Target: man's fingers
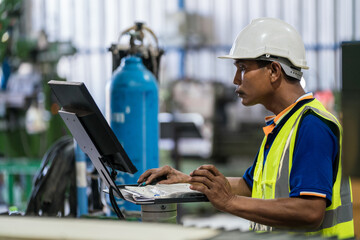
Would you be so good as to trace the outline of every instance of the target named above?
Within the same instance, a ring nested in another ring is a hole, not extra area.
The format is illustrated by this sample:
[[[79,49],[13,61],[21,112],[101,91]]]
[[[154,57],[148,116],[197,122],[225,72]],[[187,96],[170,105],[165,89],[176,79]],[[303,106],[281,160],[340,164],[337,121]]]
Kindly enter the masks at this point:
[[[145,171],[139,178],[137,181],[138,183],[145,182],[143,181],[149,177],[147,176],[150,176],[154,170],[152,169]]]
[[[150,169],[144,172],[139,178],[137,182],[140,183],[146,181],[145,183],[148,184],[152,183],[155,179],[160,178],[166,178],[169,173],[170,173],[171,169],[171,167],[167,166],[161,167],[163,168]]]
[[[189,175],[192,177],[198,176],[202,176],[207,178],[211,180],[212,179],[216,176],[211,172],[211,171],[203,169],[199,169],[201,170],[195,170]]]
[[[199,167],[198,170],[207,170],[211,172],[214,176],[217,176],[222,175],[218,169],[213,165],[203,165]]]
[[[160,176],[162,176],[162,173],[158,171],[155,169],[151,169],[149,170],[148,170],[142,174],[139,178],[137,182],[140,183],[145,182],[146,184],[150,184],[154,180]]]
[[[160,172],[156,172],[152,174],[146,179],[146,183],[147,185],[150,184],[156,179],[161,176],[163,175],[158,173]]]
[[[209,179],[206,177],[199,176],[195,176],[190,179],[190,184],[196,184],[194,185],[199,184],[205,185],[208,188],[210,189],[213,185],[213,182]]]
[[[201,183],[193,182],[195,183],[191,183],[190,188],[190,189],[202,192],[202,193],[206,194],[209,189],[208,188],[208,187]]]

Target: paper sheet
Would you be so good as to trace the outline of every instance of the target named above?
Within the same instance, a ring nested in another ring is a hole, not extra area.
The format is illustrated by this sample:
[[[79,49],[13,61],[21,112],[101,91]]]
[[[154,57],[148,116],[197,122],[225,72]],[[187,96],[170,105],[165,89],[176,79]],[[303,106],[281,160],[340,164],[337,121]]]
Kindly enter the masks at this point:
[[[183,183],[177,184],[162,184],[142,186],[139,187],[135,186],[126,186],[124,189],[120,190],[132,195],[133,199],[136,201],[147,201],[155,199],[164,198],[181,198],[197,196],[202,196],[203,194],[201,192],[192,190],[189,188],[191,184]]]

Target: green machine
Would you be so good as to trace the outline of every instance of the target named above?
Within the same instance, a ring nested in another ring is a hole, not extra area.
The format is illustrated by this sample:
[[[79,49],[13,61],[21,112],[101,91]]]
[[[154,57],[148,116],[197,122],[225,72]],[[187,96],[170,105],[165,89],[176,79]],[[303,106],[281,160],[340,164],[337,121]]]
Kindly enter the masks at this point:
[[[77,50],[68,42],[48,42],[46,32],[40,32],[36,39],[30,38],[26,35],[23,16],[24,5],[22,0],[5,0],[0,2],[0,60],[1,64],[0,79],[0,204],[12,205],[16,203],[16,191],[23,193],[19,200],[25,204],[32,188],[32,177],[39,168],[43,155],[54,142],[68,133],[57,113],[58,107],[55,102],[46,83],[52,79],[60,79],[56,72],[58,62],[62,56],[73,55]],[[17,186],[21,186],[21,191],[17,191]]]

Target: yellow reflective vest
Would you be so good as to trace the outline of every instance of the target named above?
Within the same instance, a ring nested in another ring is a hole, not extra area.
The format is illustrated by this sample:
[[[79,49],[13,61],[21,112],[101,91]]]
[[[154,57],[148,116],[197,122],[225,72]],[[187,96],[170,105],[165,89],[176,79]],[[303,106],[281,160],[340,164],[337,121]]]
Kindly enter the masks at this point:
[[[309,111],[316,115],[324,120],[337,137],[339,141],[339,151],[337,160],[338,164],[337,176],[332,188],[332,204],[326,208],[325,216],[322,224],[319,229],[311,232],[307,232],[307,234],[314,234],[319,233],[326,237],[336,236],[340,239],[354,237],[354,229],[352,209],[352,200],[351,185],[349,177],[343,177],[341,163],[342,127],[334,116],[328,112],[318,100],[314,99],[300,107],[286,122],[282,127],[276,137],[268,153],[265,164],[263,164],[264,158],[264,150],[267,138],[265,135],[258,156],[253,177],[253,182],[252,197],[263,199],[288,198],[290,192],[289,181],[297,132],[301,118]],[[250,228],[255,231],[272,231],[278,229],[256,223],[251,223]]]

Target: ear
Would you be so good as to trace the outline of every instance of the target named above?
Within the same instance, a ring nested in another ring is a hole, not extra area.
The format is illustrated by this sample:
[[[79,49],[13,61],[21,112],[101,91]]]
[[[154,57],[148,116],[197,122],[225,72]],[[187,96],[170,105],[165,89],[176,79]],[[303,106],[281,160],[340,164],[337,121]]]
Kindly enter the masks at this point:
[[[280,80],[280,78],[282,74],[282,70],[281,65],[277,62],[272,62],[269,66],[271,82],[276,82],[279,78]]]

